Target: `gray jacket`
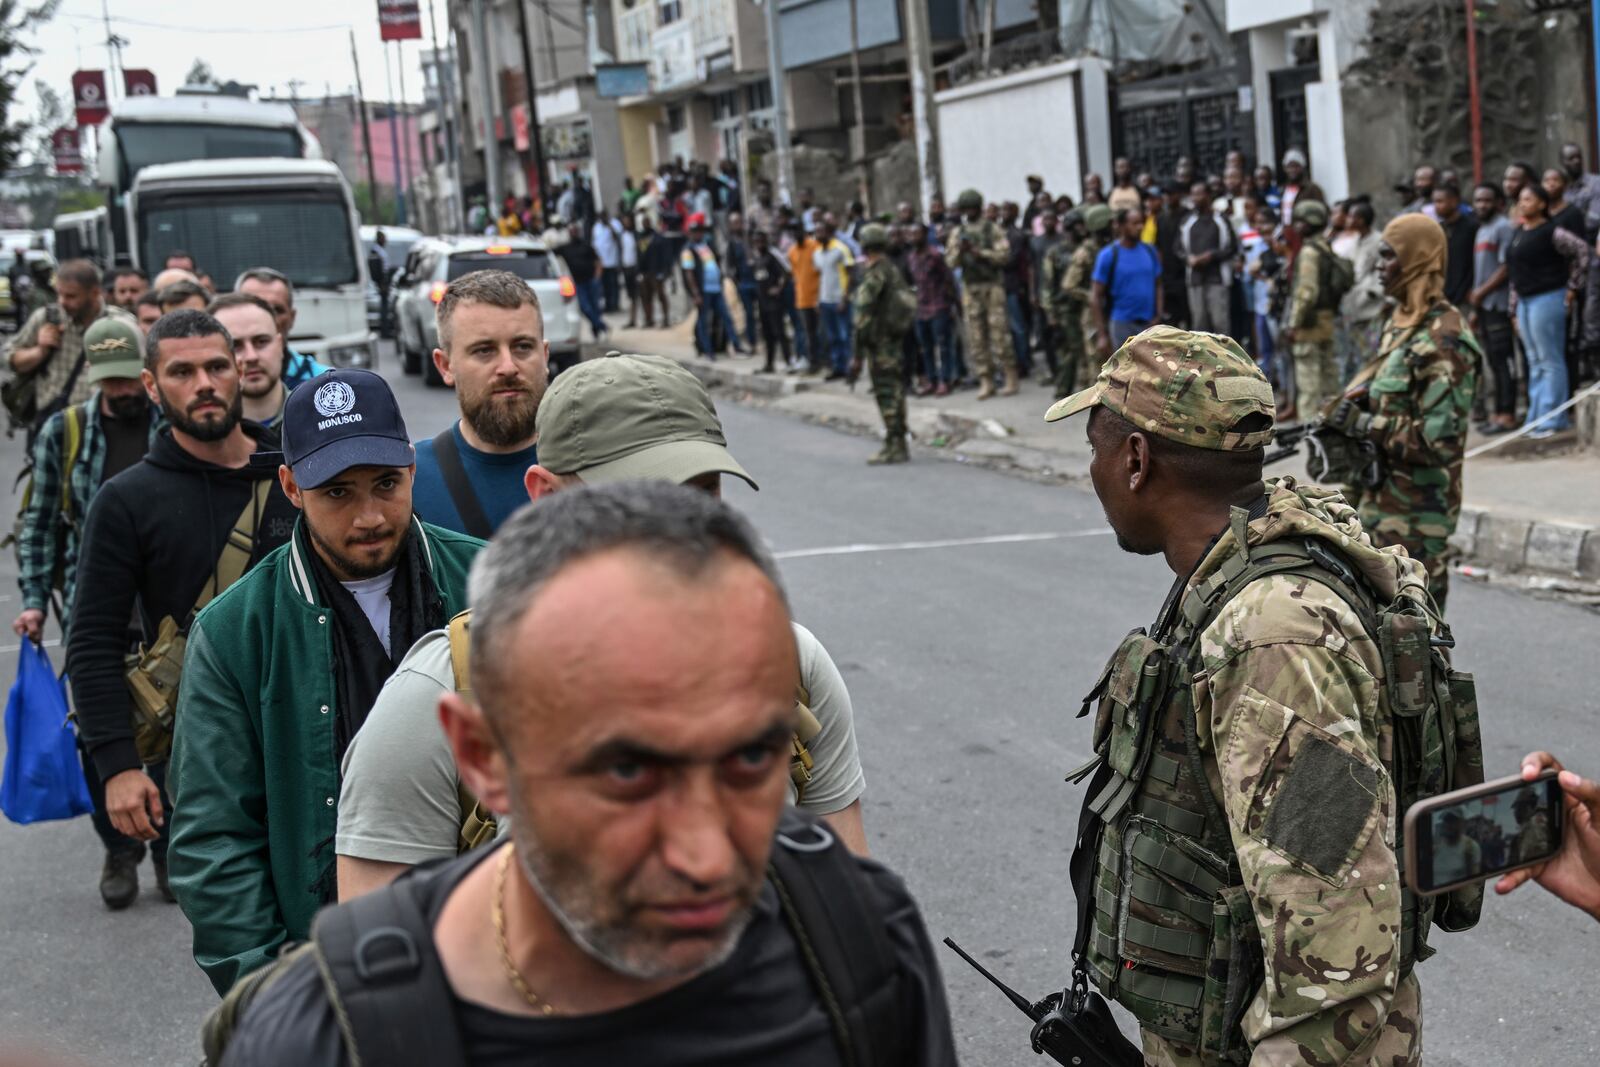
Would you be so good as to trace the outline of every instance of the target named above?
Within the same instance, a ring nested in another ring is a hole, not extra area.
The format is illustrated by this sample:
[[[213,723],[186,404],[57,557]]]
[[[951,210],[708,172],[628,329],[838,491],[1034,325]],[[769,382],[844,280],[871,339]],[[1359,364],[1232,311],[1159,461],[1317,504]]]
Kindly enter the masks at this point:
[[[1359,239],[1352,257],[1354,268],[1354,286],[1343,296],[1339,312],[1348,322],[1368,322],[1379,316],[1384,309],[1385,295],[1379,265],[1378,249],[1382,239],[1378,233],[1370,231]]]

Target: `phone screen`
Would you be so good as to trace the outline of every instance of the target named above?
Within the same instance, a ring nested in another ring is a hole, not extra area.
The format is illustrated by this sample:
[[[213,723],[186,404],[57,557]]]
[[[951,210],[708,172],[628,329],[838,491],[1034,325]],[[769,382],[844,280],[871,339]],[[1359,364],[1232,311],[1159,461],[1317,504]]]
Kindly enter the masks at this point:
[[[1464,790],[1458,800],[1449,794],[1423,803],[1414,826],[1416,869],[1410,873],[1414,889],[1426,894],[1494,877],[1548,859],[1559,849],[1562,836],[1562,791],[1553,773],[1530,782],[1515,780]]]

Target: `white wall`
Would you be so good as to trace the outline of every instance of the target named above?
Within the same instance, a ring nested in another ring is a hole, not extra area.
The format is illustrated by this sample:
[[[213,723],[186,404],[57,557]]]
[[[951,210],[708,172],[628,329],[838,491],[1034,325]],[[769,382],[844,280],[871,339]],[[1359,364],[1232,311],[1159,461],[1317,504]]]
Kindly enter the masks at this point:
[[[1226,0],[1226,28],[1230,34],[1312,14],[1316,6],[1312,0]]]
[[[1110,170],[1109,122],[1105,106],[1104,76],[1098,67],[1085,73],[1085,122],[1092,134],[1086,137],[1089,160],[1080,159],[1075,75],[1085,64],[1074,59],[946,90],[935,95],[943,190],[951,202],[965,188],[976,188],[986,199],[1021,200],[1027,193],[1023,175],[1040,174],[1051,194],[1067,193],[1080,200],[1083,174],[1092,169]]]

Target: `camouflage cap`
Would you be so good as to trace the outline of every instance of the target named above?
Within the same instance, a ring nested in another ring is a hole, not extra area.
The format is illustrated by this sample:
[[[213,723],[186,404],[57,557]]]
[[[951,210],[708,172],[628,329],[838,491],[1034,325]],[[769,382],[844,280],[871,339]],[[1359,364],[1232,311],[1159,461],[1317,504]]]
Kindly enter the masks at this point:
[[[1093,385],[1054,404],[1045,415],[1046,421],[1058,421],[1099,404],[1143,430],[1182,444],[1216,450],[1249,450],[1263,447],[1271,441],[1275,404],[1271,385],[1253,362],[1231,338],[1156,325],[1130,339],[1105,363]],[[1267,428],[1243,434],[1230,429],[1248,415],[1265,415],[1269,421]]]
[[[1111,226],[1114,218],[1112,210],[1106,204],[1093,204],[1083,208],[1083,220],[1086,227],[1091,233],[1100,233]]]
[[[1329,219],[1329,210],[1326,204],[1316,200],[1306,200],[1296,199],[1292,211],[1291,222],[1303,222],[1315,228],[1325,227]]]
[[[559,475],[576,474],[589,484],[630,480],[667,480],[681,484],[711,472],[738,476],[756,489],[756,483],[728,451],[722,426],[706,387],[678,361],[662,356],[612,353],[602,359],[585,361],[557,375],[540,403],[536,419],[539,465]]]
[[[881,224],[873,223],[862,227],[858,239],[858,243],[863,251],[879,251],[886,250],[889,246],[889,236],[887,228]]]
[[[114,313],[108,313],[94,322],[84,333],[83,344],[89,382],[96,383],[109,379],[139,379],[143,368],[143,345],[139,328],[131,320]]]

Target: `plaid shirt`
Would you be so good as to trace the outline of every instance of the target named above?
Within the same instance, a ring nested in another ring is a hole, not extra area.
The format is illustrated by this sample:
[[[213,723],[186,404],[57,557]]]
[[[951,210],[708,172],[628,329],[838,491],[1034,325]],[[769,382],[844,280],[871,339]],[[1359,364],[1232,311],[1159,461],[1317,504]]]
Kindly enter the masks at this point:
[[[66,447],[66,412],[59,412],[48,418],[35,441],[29,501],[22,515],[18,537],[19,581],[24,609],[48,610],[59,550],[64,574],[61,624],[65,630],[73,601],[79,545],[79,532],[93,496],[103,480],[107,446],[101,423],[100,392],[94,389],[87,403],[79,451],[69,476],[70,518],[62,512],[63,486],[62,481]],[[153,443],[160,419],[152,405],[148,440]]]
[[[61,339],[57,348],[45,361],[39,372],[36,396],[41,412],[52,406],[65,388],[83,352],[83,338],[88,327],[80,325],[56,304],[36,309],[6,347],[5,354],[8,366],[12,354],[18,349],[34,347],[38,342],[38,334],[52,308],[59,319]],[[72,392],[61,406],[84,402],[95,390],[89,379],[87,362],[73,384]],[[103,306],[99,317],[114,315],[130,322],[134,321],[126,311],[108,304]]]

